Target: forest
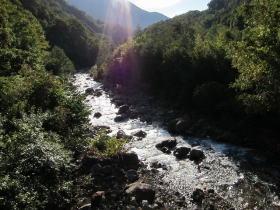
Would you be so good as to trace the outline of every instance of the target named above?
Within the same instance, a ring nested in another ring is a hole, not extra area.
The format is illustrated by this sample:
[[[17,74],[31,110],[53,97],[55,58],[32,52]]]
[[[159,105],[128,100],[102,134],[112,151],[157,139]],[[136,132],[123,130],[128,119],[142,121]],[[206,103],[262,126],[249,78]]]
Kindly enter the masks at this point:
[[[74,204],[76,196],[87,192],[94,186],[91,175],[78,172],[78,159],[86,150],[103,157],[112,156],[121,151],[126,141],[106,136],[103,132],[93,135],[89,128],[89,109],[84,102],[86,95],[78,93],[69,81],[75,71],[92,68],[94,75],[98,74],[100,80],[112,86],[145,91],[172,107],[185,112],[195,112],[211,120],[221,127],[235,133],[241,140],[231,143],[243,145],[265,151],[275,156],[280,151],[279,132],[280,106],[280,0],[212,0],[205,11],[192,11],[180,16],[160,22],[136,32],[133,38],[129,39],[120,26],[112,24],[113,34],[106,33],[104,23],[93,19],[83,12],[69,5],[62,0],[1,0],[0,9],[0,209],[70,209]]]

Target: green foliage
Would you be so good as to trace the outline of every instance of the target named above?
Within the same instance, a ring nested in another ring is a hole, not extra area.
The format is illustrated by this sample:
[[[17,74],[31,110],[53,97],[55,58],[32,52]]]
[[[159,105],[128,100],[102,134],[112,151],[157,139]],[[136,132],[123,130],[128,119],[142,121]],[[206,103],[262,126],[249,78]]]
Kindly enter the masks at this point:
[[[33,17],[31,13],[23,9],[18,4],[14,4],[7,0],[1,1],[0,10],[0,58],[1,56],[0,65],[0,76],[5,76],[9,75],[16,74],[22,69],[24,65],[27,65],[34,69],[37,69],[42,66],[43,62],[43,57],[46,55],[45,50],[48,46],[45,40],[44,34],[42,29],[38,21]]]
[[[239,92],[239,98],[246,106],[250,112],[264,113],[273,111],[279,113],[280,101],[280,77],[279,73],[280,59],[280,40],[279,36],[280,32],[280,25],[279,21],[280,17],[280,2],[276,0],[266,1],[256,0],[249,4],[241,8],[241,13],[243,14],[246,21],[246,28],[242,33],[242,39],[231,43],[229,53],[229,57],[232,58],[233,64],[239,71],[239,76],[232,86]]]
[[[75,68],[71,60],[67,57],[62,49],[56,46],[54,46],[51,51],[49,55],[46,58],[46,70],[50,71],[51,72],[55,75],[60,75],[60,76],[74,72]]]
[[[91,143],[92,146],[94,150],[98,150],[96,152],[101,155],[110,156],[116,155],[124,149],[124,144],[128,141],[125,139],[116,139],[115,137],[111,137],[107,135],[103,132],[102,131],[98,133],[97,137],[92,140]]]
[[[110,46],[109,38],[103,38],[101,34],[103,28],[97,22],[91,19],[83,13],[75,8],[70,6],[63,0],[20,0],[24,8],[32,12],[33,15],[39,20],[45,31],[47,40],[50,42],[51,46],[57,46],[64,50],[65,54],[74,62],[76,68],[87,68],[96,64],[96,60],[99,53],[99,45],[106,45]]]
[[[46,132],[43,128],[43,121],[48,116],[44,115],[32,114],[28,116],[24,115],[21,119],[10,120],[4,119],[4,123],[13,128],[5,131],[1,140],[0,155],[0,177],[1,181],[0,190],[1,209],[43,208],[51,205],[58,206],[62,203],[67,202],[62,195],[64,186],[67,181],[68,173],[71,173],[72,168],[71,163],[71,153],[63,148],[60,137],[56,134],[51,132]],[[54,200],[49,200],[51,196]]]
[[[84,184],[75,180],[79,176],[75,174],[76,168],[73,157],[84,150],[90,145],[87,139],[89,135],[85,125],[88,121],[89,112],[83,101],[85,97],[77,94],[75,90],[67,85],[64,78],[74,69],[72,63],[61,48],[53,47],[51,52],[47,52],[48,46],[44,36],[43,30],[35,17],[29,12],[16,0],[11,1],[3,0],[0,5],[0,121],[0,209],[69,209],[75,193],[77,183]],[[41,3],[36,1],[33,6],[39,10],[36,3]]]

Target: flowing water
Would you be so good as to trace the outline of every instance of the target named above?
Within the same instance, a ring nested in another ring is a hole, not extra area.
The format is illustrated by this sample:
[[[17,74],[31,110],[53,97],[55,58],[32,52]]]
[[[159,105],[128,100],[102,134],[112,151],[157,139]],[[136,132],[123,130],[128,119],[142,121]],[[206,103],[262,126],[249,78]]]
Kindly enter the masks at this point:
[[[216,193],[226,200],[237,209],[280,209],[280,202],[278,197],[277,188],[279,182],[280,174],[278,170],[269,167],[269,163],[264,159],[252,155],[249,149],[237,147],[231,145],[218,143],[212,140],[177,136],[178,146],[184,146],[191,147],[192,144],[199,142],[197,148],[204,151],[206,158],[200,165],[200,168],[193,162],[187,159],[179,161],[172,155],[165,154],[156,149],[155,145],[163,140],[174,138],[158,123],[149,123],[143,122],[138,119],[130,119],[124,122],[117,123],[113,120],[117,116],[118,108],[112,103],[108,94],[102,90],[103,95],[99,97],[87,96],[86,102],[92,111],[90,118],[91,122],[94,126],[109,126],[113,132],[109,135],[115,135],[120,129],[129,135],[140,130],[147,132],[147,137],[139,141],[137,139],[127,144],[127,148],[137,154],[141,160],[149,166],[153,162],[157,161],[167,166],[168,170],[162,170],[162,180],[170,190],[178,192],[187,197],[187,202],[191,201],[190,196],[195,188],[206,189],[214,189]],[[88,74],[84,73],[75,74],[75,79],[73,83],[82,94],[87,88],[102,89],[102,84],[97,82],[90,78]],[[98,120],[92,116],[98,111],[103,115]]]

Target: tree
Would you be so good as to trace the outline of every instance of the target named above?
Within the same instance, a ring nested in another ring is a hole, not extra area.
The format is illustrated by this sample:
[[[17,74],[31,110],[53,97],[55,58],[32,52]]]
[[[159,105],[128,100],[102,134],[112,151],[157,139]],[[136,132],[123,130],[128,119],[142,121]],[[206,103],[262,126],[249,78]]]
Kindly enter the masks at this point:
[[[49,55],[46,58],[46,69],[51,72],[55,75],[63,75],[68,74],[74,71],[75,69],[75,68],[72,62],[66,55],[62,49],[56,46],[54,46],[51,51]]]

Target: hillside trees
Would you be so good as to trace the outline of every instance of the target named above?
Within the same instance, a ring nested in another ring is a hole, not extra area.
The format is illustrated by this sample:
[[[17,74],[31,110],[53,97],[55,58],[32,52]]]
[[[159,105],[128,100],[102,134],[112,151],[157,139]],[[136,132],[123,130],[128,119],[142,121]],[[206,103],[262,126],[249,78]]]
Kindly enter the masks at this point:
[[[243,6],[241,10],[243,16],[244,16],[246,27],[242,34],[242,39],[235,42],[231,43],[231,50],[229,51],[229,55],[232,59],[233,65],[239,70],[239,76],[232,86],[238,90],[239,99],[247,106],[248,111],[256,113],[279,112],[280,102],[280,77],[279,73],[280,59],[280,22],[280,2],[276,0],[268,1],[255,0],[253,3]]]
[[[87,144],[84,137],[86,133],[85,124],[88,119],[88,112],[82,101],[83,97],[74,92],[61,78],[50,73],[45,70],[46,64],[49,71],[54,73],[58,70],[62,73],[71,64],[60,49],[54,48],[52,53],[47,51],[48,46],[41,25],[32,14],[24,9],[18,1],[2,0],[0,6],[0,124],[0,209],[40,209],[69,208],[74,191],[73,175],[75,167],[72,162],[74,153],[80,152]],[[68,65],[57,63],[57,60],[48,60],[47,64],[45,59],[46,55],[59,57],[67,61]]]

